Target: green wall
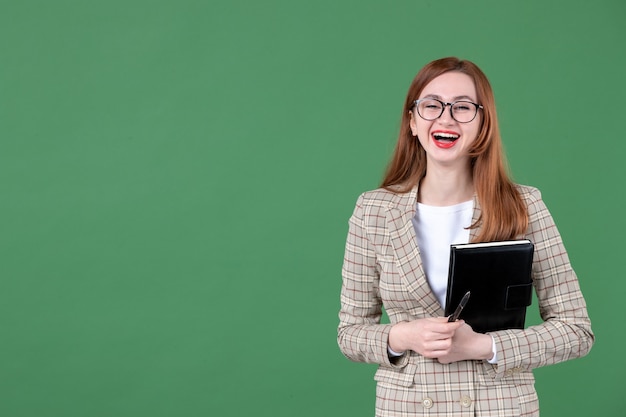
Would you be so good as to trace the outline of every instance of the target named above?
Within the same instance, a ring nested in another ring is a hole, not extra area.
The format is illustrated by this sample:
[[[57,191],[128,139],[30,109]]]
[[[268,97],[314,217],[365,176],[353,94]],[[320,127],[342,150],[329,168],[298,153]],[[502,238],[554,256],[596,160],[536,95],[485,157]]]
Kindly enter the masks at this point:
[[[0,417],[270,416],[373,416],[375,367],[343,359],[336,344],[342,259],[348,218],[359,193],[376,187],[394,144],[404,94],[417,69],[432,59],[452,54],[473,60],[485,70],[495,88],[501,126],[514,179],[540,188],[558,223],[587,300],[598,342],[587,358],[535,371],[543,416],[623,416],[626,411],[623,312],[626,283],[623,270],[626,82],[626,3],[620,0],[579,1],[281,0],[252,1],[200,0],[14,1],[0,0]]]

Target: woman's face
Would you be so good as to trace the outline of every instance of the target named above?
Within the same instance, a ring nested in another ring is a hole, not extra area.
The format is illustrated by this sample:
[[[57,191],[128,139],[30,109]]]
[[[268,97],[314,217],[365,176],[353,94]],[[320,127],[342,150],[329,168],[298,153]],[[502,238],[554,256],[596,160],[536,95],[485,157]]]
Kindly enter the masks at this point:
[[[415,107],[410,112],[410,125],[413,136],[417,136],[427,155],[427,164],[438,164],[444,166],[452,166],[462,164],[468,165],[469,159],[468,150],[476,139],[481,125],[482,115],[480,109],[473,121],[466,123],[461,123],[452,118],[450,106],[446,106],[442,115],[434,120],[425,120],[419,116]],[[433,98],[448,103],[460,100],[470,101],[478,104],[476,90],[473,80],[468,75],[458,72],[448,72],[439,76],[426,85],[418,99]]]

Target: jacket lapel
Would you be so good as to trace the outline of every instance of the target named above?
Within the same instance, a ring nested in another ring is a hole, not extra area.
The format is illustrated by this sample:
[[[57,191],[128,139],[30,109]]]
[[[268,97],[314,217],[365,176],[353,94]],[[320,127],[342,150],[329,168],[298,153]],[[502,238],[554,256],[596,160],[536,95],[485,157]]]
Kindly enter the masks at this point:
[[[386,215],[389,227],[390,241],[396,255],[396,261],[399,274],[407,289],[423,307],[427,313],[434,317],[443,316],[444,312],[442,307],[431,290],[424,272],[414,229],[411,220],[415,214],[417,199],[417,186],[410,193],[396,194],[397,198],[389,204]]]
[[[387,211],[387,218],[389,227],[390,241],[396,255],[396,261],[399,273],[407,289],[417,300],[429,314],[435,317],[443,316],[444,312],[443,308],[439,303],[434,294],[430,289],[423,267],[412,220],[416,210],[418,187],[416,186],[410,193],[396,194],[397,198],[389,204]],[[472,224],[476,223],[482,213],[476,194],[473,199],[474,206]],[[470,229],[469,241],[472,242],[477,235],[480,227]]]

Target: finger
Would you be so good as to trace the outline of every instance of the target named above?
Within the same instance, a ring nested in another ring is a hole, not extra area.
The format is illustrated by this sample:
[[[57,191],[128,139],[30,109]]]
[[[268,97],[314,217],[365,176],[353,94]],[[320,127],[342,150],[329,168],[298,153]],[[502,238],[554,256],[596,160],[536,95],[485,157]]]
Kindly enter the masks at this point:
[[[458,320],[454,322],[451,322],[450,324],[451,326],[450,327],[455,331],[459,329],[461,327],[465,325],[465,321],[463,320]]]
[[[452,335],[460,328],[465,324],[465,322],[461,320],[457,320],[459,321],[445,323],[444,327],[441,328],[442,333],[446,333]]]
[[[432,351],[426,351],[424,355],[422,356],[432,359],[445,360],[450,357],[450,350],[436,350]]]
[[[425,343],[429,343],[441,341],[450,340],[454,335],[454,331],[447,331],[443,332],[433,331],[429,331],[431,332],[426,332],[422,334],[422,339]]]
[[[441,323],[432,326],[429,330],[434,336],[436,338],[441,338],[452,337],[456,331],[462,326],[463,326],[464,322],[449,322]]]
[[[424,344],[425,350],[431,352],[436,352],[443,355],[443,352],[448,352],[451,347],[452,343],[451,339],[447,339],[437,340],[428,342]]]

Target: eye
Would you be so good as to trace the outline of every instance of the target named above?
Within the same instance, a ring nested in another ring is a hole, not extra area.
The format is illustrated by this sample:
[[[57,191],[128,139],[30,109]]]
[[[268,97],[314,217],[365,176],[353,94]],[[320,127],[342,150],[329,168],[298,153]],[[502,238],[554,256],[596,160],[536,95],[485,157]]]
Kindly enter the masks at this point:
[[[433,100],[422,101],[422,108],[429,110],[440,110],[441,108],[441,103],[438,102]]]
[[[455,112],[464,112],[472,110],[473,106],[471,103],[467,102],[458,102],[460,103],[456,103],[453,108]]]

